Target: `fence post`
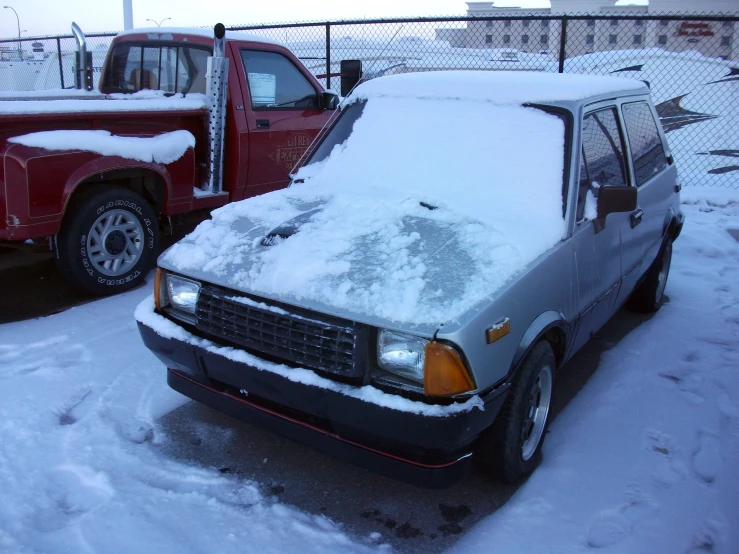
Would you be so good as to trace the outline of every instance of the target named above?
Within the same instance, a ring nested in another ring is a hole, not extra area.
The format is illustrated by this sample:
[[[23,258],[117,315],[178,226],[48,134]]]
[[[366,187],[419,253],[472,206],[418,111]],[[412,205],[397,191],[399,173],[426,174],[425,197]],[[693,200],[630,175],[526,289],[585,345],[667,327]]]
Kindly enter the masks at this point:
[[[329,89],[331,88],[331,65],[330,42],[330,23],[327,22],[326,25],[326,88]]]
[[[566,15],[562,17],[561,26],[560,48],[559,55],[559,65],[558,70],[559,74],[564,73],[564,67],[566,52],[567,28],[568,19]]]
[[[59,36],[56,36],[56,41],[58,56],[61,89],[65,88],[63,72],[63,67],[61,47],[60,40]]]

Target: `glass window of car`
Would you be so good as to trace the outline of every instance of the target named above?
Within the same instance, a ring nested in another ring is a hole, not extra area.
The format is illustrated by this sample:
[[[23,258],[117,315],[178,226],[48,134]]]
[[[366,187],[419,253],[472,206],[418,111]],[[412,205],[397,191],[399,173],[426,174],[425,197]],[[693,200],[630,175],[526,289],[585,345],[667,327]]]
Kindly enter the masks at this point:
[[[599,188],[603,186],[623,186],[627,184],[624,160],[624,149],[615,109],[608,108],[586,115],[583,121],[582,134],[582,159],[578,195],[577,216],[578,220],[582,219],[584,212],[587,192],[591,190],[597,199]]]
[[[667,161],[664,149],[655,119],[647,102],[636,102],[623,105],[622,110],[633,161],[635,178],[637,186],[641,186],[653,176],[667,167]]]
[[[316,91],[310,82],[290,60],[284,56],[275,52],[242,50],[241,55],[248,81],[251,96],[252,108],[257,109],[294,108],[307,109],[316,108],[318,99]]]
[[[210,52],[204,48],[189,47],[134,45],[127,42],[113,46],[101,89],[105,93],[116,92],[136,92],[140,90],[161,90],[167,93],[179,92],[183,93],[192,92],[205,93],[207,62]]]

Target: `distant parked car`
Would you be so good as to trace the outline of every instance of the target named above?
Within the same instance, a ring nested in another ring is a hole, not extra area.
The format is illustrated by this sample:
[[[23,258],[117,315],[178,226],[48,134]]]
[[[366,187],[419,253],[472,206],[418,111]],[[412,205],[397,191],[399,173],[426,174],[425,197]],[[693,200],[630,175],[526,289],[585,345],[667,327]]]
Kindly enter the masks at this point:
[[[429,487],[451,486],[466,470],[474,453],[498,478],[515,483],[532,472],[540,460],[557,372],[624,303],[644,312],[656,311],[662,305],[674,242],[683,225],[676,168],[645,85],[639,81],[607,77],[526,73],[438,72],[386,76],[359,86],[323,140],[314,148],[290,188],[226,206],[160,257],[154,295],[135,312],[144,342],[168,367],[168,382],[175,390],[222,411],[268,427],[344,459],[394,477]]]

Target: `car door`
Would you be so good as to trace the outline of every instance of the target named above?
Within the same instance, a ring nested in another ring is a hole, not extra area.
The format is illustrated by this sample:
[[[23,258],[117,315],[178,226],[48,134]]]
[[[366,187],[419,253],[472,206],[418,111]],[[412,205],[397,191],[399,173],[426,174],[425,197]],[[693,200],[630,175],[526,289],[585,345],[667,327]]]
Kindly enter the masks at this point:
[[[282,52],[260,46],[259,49],[241,48],[239,54],[243,69],[244,91],[244,108],[247,113],[249,140],[249,166],[246,196],[252,196],[287,186],[288,175],[332,112],[319,108],[320,87],[316,81]]]
[[[609,319],[617,308],[617,300],[622,276],[621,253],[621,235],[623,227],[628,225],[629,213],[611,213],[605,219],[604,225],[596,225],[598,193],[601,188],[611,186],[625,186],[629,183],[622,135],[615,106],[605,106],[587,112],[583,117],[581,133],[580,166],[575,230],[572,239],[575,268],[577,281],[580,321],[573,348],[578,349]]]
[[[675,179],[672,173],[657,125],[655,114],[650,104],[645,100],[622,103],[621,112],[626,132],[634,182],[638,188],[637,199],[637,208],[630,216],[630,225],[626,227],[622,236],[622,253],[624,268],[624,276],[620,301],[625,301],[642,275],[656,257],[661,243],[665,220],[671,197],[674,193]]]

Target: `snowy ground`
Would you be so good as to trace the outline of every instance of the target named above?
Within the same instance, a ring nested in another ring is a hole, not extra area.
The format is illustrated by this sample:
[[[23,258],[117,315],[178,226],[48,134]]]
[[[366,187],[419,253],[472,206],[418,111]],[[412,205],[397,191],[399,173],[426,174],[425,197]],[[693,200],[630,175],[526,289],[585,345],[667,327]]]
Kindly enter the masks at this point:
[[[551,425],[542,466],[502,509],[481,520],[453,549],[465,552],[513,552],[578,552],[592,550],[614,553],[737,552],[739,538],[739,326],[739,192],[685,189],[687,223],[676,245],[667,293],[671,302],[604,354],[598,371]],[[264,490],[268,484],[248,481],[208,466],[169,456],[161,420],[187,400],[167,388],[162,366],[141,344],[132,315],[135,305],[150,292],[147,287],[115,298],[102,300],[45,318],[0,326],[0,552],[357,552],[388,549],[381,536],[356,535],[339,519],[302,511],[279,501]],[[694,199],[712,196],[712,205]]]

